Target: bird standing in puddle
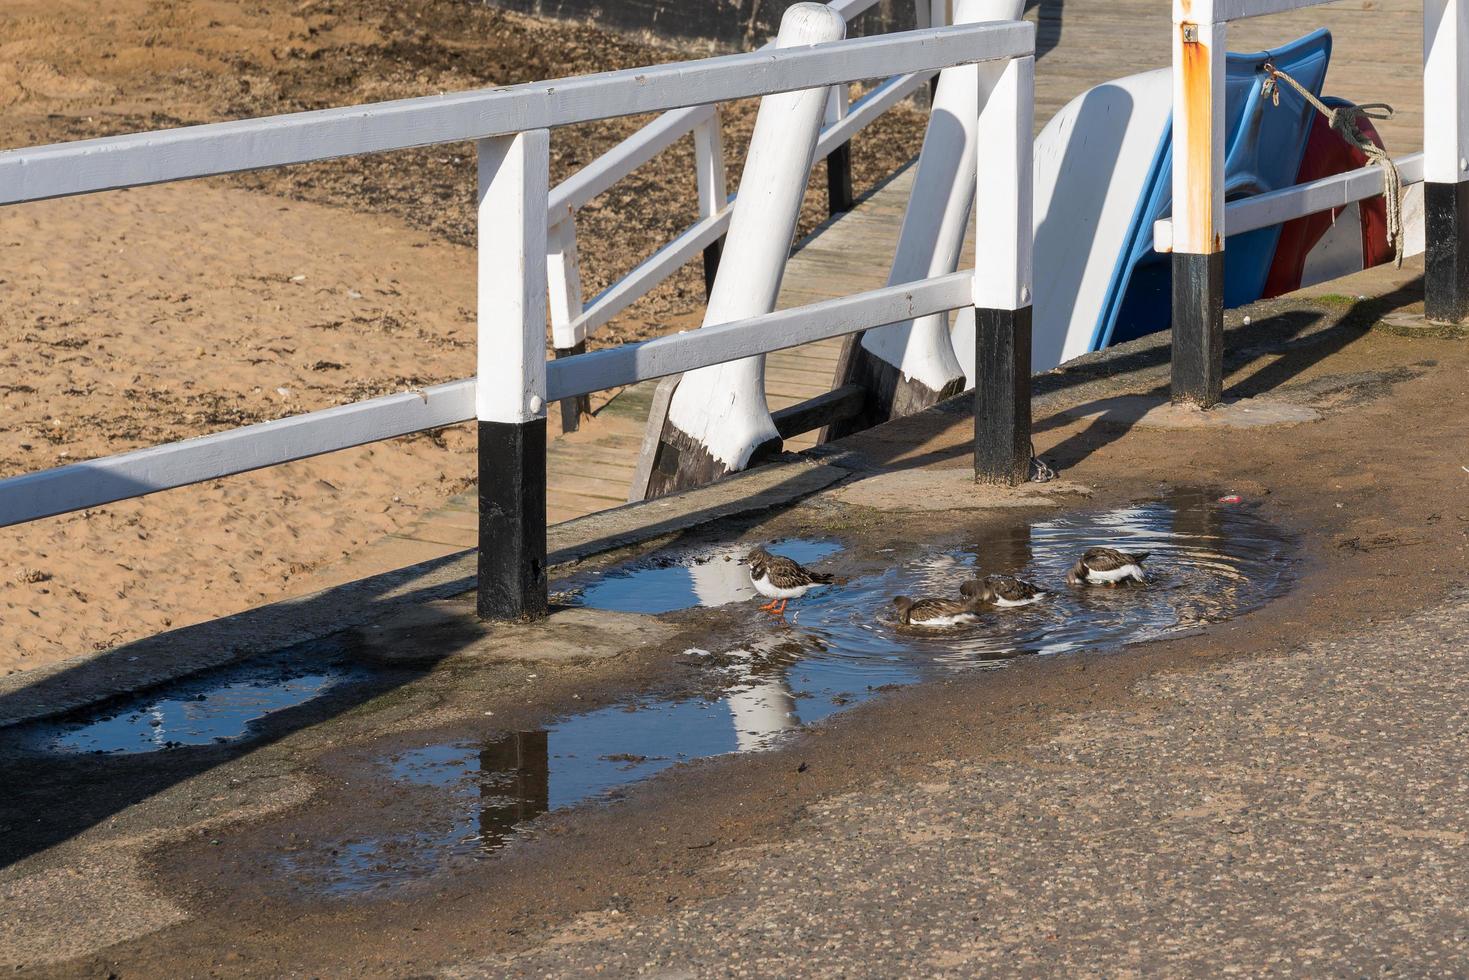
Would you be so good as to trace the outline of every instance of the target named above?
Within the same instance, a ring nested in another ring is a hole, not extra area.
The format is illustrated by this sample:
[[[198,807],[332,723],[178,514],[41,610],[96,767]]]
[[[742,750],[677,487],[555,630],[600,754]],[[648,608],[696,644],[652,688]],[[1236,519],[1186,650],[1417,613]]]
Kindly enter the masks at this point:
[[[1141,566],[1150,553],[1130,553],[1104,547],[1096,547],[1088,550],[1067,573],[1067,582],[1073,586],[1098,584],[1115,585],[1127,581],[1146,584],[1147,580]]]
[[[790,558],[770,553],[764,547],[757,547],[750,552],[746,559],[750,567],[751,582],[758,593],[771,601],[760,608],[775,615],[783,615],[788,601],[802,597],[813,588],[824,585],[834,584],[835,578],[830,574],[811,571]]]
[[[1034,584],[1010,575],[990,575],[983,578],[965,582],[959,587],[962,596],[1001,607],[1014,607],[1027,605],[1037,602],[1047,594],[1045,590]]]
[[[940,629],[975,623],[980,620],[980,610],[983,600],[977,597],[968,597],[958,600],[935,598],[925,598],[913,599],[907,596],[896,596],[893,601],[897,614],[897,620],[901,625]]]

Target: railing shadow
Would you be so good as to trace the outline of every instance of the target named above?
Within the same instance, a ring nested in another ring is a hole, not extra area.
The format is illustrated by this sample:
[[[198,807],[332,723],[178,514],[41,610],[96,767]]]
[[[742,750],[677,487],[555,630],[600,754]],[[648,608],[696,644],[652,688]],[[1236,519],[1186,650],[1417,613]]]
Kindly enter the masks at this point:
[[[1026,0],[1025,12],[1037,9],[1037,31],[1035,41],[1035,57],[1038,62],[1047,54],[1060,46],[1063,28],[1063,11],[1065,0]]]

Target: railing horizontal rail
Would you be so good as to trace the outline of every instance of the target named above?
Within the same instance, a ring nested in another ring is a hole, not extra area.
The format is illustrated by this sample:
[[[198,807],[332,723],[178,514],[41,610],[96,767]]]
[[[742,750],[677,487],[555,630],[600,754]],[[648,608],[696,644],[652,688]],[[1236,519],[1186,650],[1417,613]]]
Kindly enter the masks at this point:
[[[727,232],[732,216],[732,208],[726,207],[717,214],[696,222],[593,299],[580,316],[572,320],[570,326],[575,342],[580,342],[663,281]]]
[[[443,143],[472,140],[623,116],[826,86],[835,82],[879,77],[1027,55],[1033,48],[1034,26],[1019,21],[958,26],[835,42],[804,48],[777,49],[494,89],[110,137],[10,151],[0,155],[0,205]]]
[[[713,117],[716,111],[711,104],[667,112],[610,149],[592,163],[558,185],[551,193],[548,211],[553,226],[615,185],[620,180],[687,135],[701,123]]]
[[[1193,5],[1199,12],[1200,19],[1218,23],[1235,21],[1322,5],[1336,0],[1193,0]]]
[[[0,481],[0,526],[7,526],[284,463],[472,419],[475,412],[475,380],[470,379],[336,407],[141,450],[81,462]]]
[[[475,378],[414,390],[128,453],[81,462],[0,481],[0,527],[17,524],[271,466],[475,419]],[[891,287],[690,332],[547,363],[548,398],[555,400],[634,383],[964,306],[972,302],[973,274],[962,272],[907,285]]]
[[[732,211],[727,207],[717,214],[697,221],[587,303],[581,315],[572,319],[569,328],[575,343],[580,342],[650,291],[727,232]],[[875,87],[851,105],[847,116],[821,131],[814,157],[821,159],[859,132],[894,105],[925,84],[932,73],[924,71],[895,76]],[[564,219],[558,200],[562,191],[560,187],[553,193],[551,211],[553,223]],[[616,180],[608,179],[608,187]]]
[[[1374,165],[1332,175],[1309,182],[1229,202],[1225,207],[1225,236],[1231,236],[1277,225],[1290,220],[1333,209],[1382,195],[1384,191],[1382,167]],[[1412,153],[1395,160],[1405,187],[1423,182],[1424,161],[1422,153]],[[1159,252],[1171,252],[1173,247],[1173,227],[1171,219],[1162,219],[1154,224],[1154,249]]]
[[[741,320],[554,361],[547,365],[547,401],[552,401],[784,349],[973,304],[974,275],[967,271],[870,291]]]

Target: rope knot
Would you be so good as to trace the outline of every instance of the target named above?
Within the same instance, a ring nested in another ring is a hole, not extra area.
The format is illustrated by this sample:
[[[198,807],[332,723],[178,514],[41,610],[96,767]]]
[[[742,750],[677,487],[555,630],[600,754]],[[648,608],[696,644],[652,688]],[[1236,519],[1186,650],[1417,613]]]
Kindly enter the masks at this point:
[[[1280,104],[1279,80],[1286,82],[1313,108],[1325,117],[1329,127],[1350,145],[1361,151],[1371,165],[1381,166],[1384,174],[1384,196],[1387,213],[1387,234],[1395,249],[1395,265],[1400,268],[1403,262],[1404,238],[1402,223],[1402,179],[1397,166],[1384,150],[1360,131],[1356,120],[1363,118],[1381,120],[1392,119],[1395,109],[1386,103],[1369,103],[1353,106],[1330,107],[1294,78],[1267,61],[1260,69],[1268,76],[1262,85],[1261,96],[1278,108]]]

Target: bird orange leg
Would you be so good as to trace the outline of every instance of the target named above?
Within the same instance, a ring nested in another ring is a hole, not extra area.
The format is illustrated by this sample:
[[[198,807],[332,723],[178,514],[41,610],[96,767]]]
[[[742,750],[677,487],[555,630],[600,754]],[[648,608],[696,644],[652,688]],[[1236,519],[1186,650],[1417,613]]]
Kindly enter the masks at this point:
[[[762,611],[773,611],[778,600],[772,598],[770,601],[760,607]]]
[[[789,599],[782,599],[778,610],[775,610],[776,614],[783,616]]]

